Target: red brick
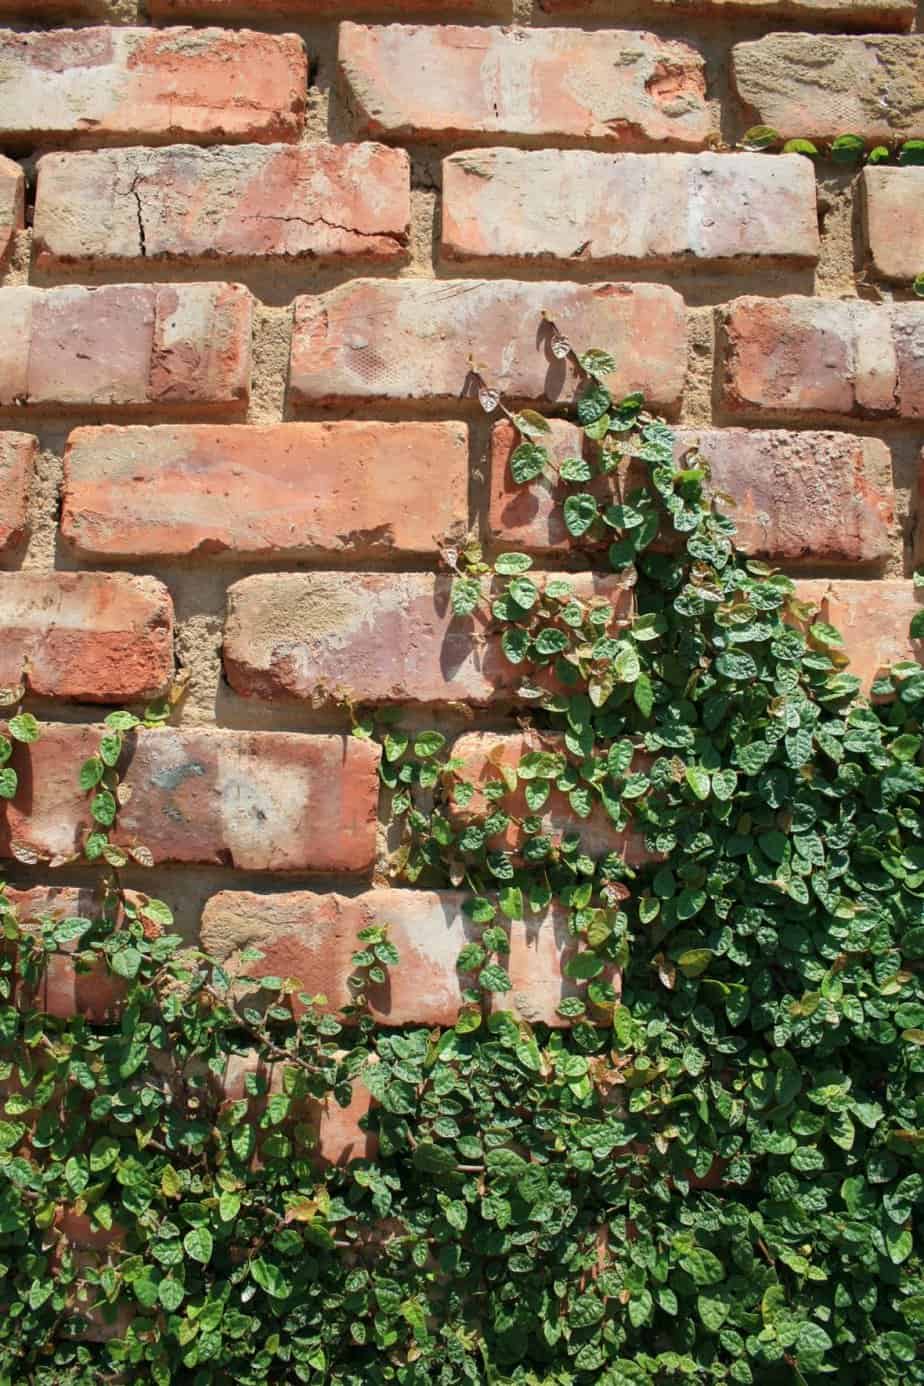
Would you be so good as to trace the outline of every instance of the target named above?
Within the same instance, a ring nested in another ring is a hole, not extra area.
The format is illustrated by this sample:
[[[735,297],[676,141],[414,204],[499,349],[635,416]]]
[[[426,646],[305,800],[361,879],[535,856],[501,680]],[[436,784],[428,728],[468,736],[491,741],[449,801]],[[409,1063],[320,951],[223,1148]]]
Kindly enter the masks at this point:
[[[389,970],[387,983],[369,987],[366,993],[373,1018],[383,1025],[452,1026],[458,1017],[463,987],[472,984],[472,975],[458,973],[455,963],[462,946],[481,937],[481,926],[473,925],[461,908],[468,892],[375,889],[353,898],[302,891],[270,896],[246,892],[223,892],[210,898],[203,913],[202,942],[205,949],[228,966],[235,975],[295,977],[302,982],[305,992],[324,995],[333,1010],[349,1004],[353,995],[346,983],[353,970],[350,959],[358,947],[357,932],[369,926],[387,926],[388,938],[397,947],[401,961]],[[555,1010],[563,997],[580,994],[582,987],[561,975],[563,966],[580,948],[568,930],[568,911],[555,904],[546,915],[512,923],[502,920],[510,941],[510,953],[505,963],[513,986],[511,992],[495,994],[494,1009],[513,1010],[530,1022],[563,1025]],[[258,963],[240,963],[240,953],[251,946],[260,949],[264,956]]]
[[[20,545],[28,533],[28,503],[38,439],[31,435],[14,432],[0,432],[0,555],[8,553]]]
[[[209,142],[297,140],[301,130],[307,84],[307,62],[298,36],[186,28],[166,29],[93,27],[30,33],[2,32],[0,39],[5,59],[0,74],[0,137],[9,144],[25,146],[70,143],[90,145],[180,141]]]
[[[138,269],[155,261],[184,264],[214,261],[217,256],[230,263],[282,259],[390,261],[405,257],[411,208],[408,154],[377,144],[252,145],[202,149],[186,146],[47,155],[40,161],[35,218],[35,263],[45,269],[68,264]]]
[[[924,167],[893,168],[867,167],[862,173],[862,197],[863,229],[867,254],[874,273],[883,278],[898,281],[912,281],[924,271]]]
[[[488,28],[389,25],[373,27],[343,22],[339,32],[339,67],[359,129],[366,135],[405,139],[450,140],[480,136],[534,140],[579,140],[581,144],[630,149],[667,147],[702,148],[713,130],[707,102],[703,60],[691,46],[643,32]]]
[[[17,1004],[30,1006],[63,1020],[80,1014],[92,1023],[107,1023],[117,1018],[125,989],[125,981],[109,972],[104,959],[100,956],[87,971],[76,971],[72,956],[79,946],[79,941],[71,941],[49,955],[39,987],[27,991],[21,981],[17,988]],[[95,891],[89,888],[42,887],[20,890],[7,887],[5,897],[16,907],[20,923],[26,931],[37,931],[43,921],[79,917],[97,920],[101,915],[101,902]],[[87,1245],[82,1237],[79,1244]]]
[[[0,16],[19,22],[25,21],[40,23],[71,18],[82,18],[97,17],[117,23],[124,23],[138,18],[138,0],[0,0]]]
[[[587,151],[489,149],[451,155],[443,163],[442,253],[451,260],[606,266],[690,263],[734,268],[764,262],[815,263],[819,248],[814,171],[811,162],[800,155],[724,154],[606,154]]]
[[[677,429],[677,460],[696,444],[711,468],[711,489],[730,495],[737,504],[722,506],[738,526],[737,545],[752,555],[782,562],[819,562],[869,564],[886,559],[890,552],[890,527],[895,523],[890,451],[881,440],[834,433],[730,430]],[[517,548],[538,555],[561,554],[583,546],[569,537],[560,512],[565,496],[576,488],[544,482],[516,485],[509,471],[509,458],[519,439],[515,429],[504,420],[492,432],[488,532],[493,546]],[[582,434],[576,425],[553,419],[549,450],[554,462],[581,454]],[[613,478],[597,478],[587,486],[600,499],[616,499]],[[645,483],[648,471],[641,466],[620,478],[622,492]]]
[[[0,289],[0,406],[25,406],[47,410],[104,409],[155,409],[162,414],[214,413],[243,414],[249,398],[252,298],[240,284],[163,285],[135,284],[91,288],[72,286],[43,289],[22,286]]]
[[[756,120],[774,128],[785,138],[831,139],[846,132],[859,134],[871,143],[895,138],[924,137],[924,101],[920,100],[924,77],[924,35],[891,35],[865,34],[861,36],[779,33],[733,47],[733,78],[740,100],[748,109],[746,123]]]
[[[0,154],[0,262],[4,259],[9,249],[15,232],[24,227],[24,209],[25,181],[22,167]]]
[[[640,389],[654,410],[676,412],[682,393],[686,367],[686,335],[683,299],[668,287],[643,284],[535,284],[512,281],[355,280],[324,295],[297,298],[290,375],[290,400],[297,406],[356,400],[412,400],[457,403],[466,383],[469,359],[473,354],[484,377],[508,399],[566,401],[574,398],[582,379],[569,362],[558,361],[549,350],[549,334],[541,331],[543,309],[579,347],[600,346],[616,355],[618,367],[608,383],[617,396]],[[646,351],[636,349],[643,338]]]
[[[810,24],[830,24],[842,29],[910,29],[916,10],[915,0],[650,0],[645,12],[652,17],[686,15],[713,15],[724,21],[731,17],[752,17],[759,22],[777,16],[788,21],[803,20]],[[612,0],[540,0],[540,10],[556,15],[582,17],[605,17],[612,12]]]
[[[800,600],[814,602],[820,609],[820,617],[838,629],[843,636],[845,650],[851,659],[848,672],[858,675],[866,692],[879,671],[898,661],[913,660],[923,663],[922,642],[910,640],[909,627],[913,616],[921,609],[922,597],[911,581],[897,580],[870,581],[838,579],[830,580],[799,580],[796,594]]]
[[[453,758],[463,762],[458,772],[459,779],[475,786],[475,793],[466,807],[452,809],[452,817],[459,826],[482,821],[490,810],[482,787],[500,777],[499,766],[514,769],[527,752],[556,749],[556,740],[547,736],[540,739],[535,733],[518,735],[473,732],[459,737],[452,747]],[[589,818],[580,819],[569,804],[567,795],[552,787],[546,804],[539,814],[544,834],[551,836],[556,846],[565,832],[579,832],[584,852],[594,857],[615,853],[633,867],[655,859],[645,848],[643,833],[631,828],[619,830],[601,805],[595,806]],[[530,815],[523,788],[519,785],[513,792],[505,795],[498,805],[514,819],[505,831],[489,841],[493,850],[518,852],[528,838],[521,825],[522,819]]]
[[[177,556],[323,559],[434,555],[437,537],[459,538],[466,531],[468,508],[468,431],[462,423],[371,423],[347,422],[272,425],[113,427],[78,429],[71,433],[66,450],[62,535],[80,555],[107,558]]]
[[[924,418],[924,304],[906,303],[885,305],[856,300],[825,300],[795,297],[772,299],[745,297],[733,301],[724,313],[725,335],[723,401],[729,411],[758,420],[768,417],[834,416]]]
[[[96,703],[123,703],[163,694],[173,675],[173,607],[167,588],[155,578],[115,574],[57,572],[44,574],[30,570],[0,574],[0,630],[4,631],[0,653],[0,686],[13,687],[22,679],[35,695]]]
[[[223,865],[257,871],[366,872],[375,855],[378,746],[350,737],[166,728],[138,735],[126,752],[125,781],[133,795],[120,812],[116,839],[125,846],[142,841],[158,862]],[[0,806],[0,855],[9,857],[11,842],[23,843],[44,858],[66,857],[78,850],[90,825],[86,796],[78,788],[79,765],[97,750],[100,728],[51,724],[32,746],[16,745],[12,763],[21,776],[17,798]]]
[[[369,0],[150,0],[147,9],[152,18],[162,20],[175,16],[183,18],[191,17],[253,20],[261,16],[271,21],[281,16],[290,16],[308,19],[321,18],[342,18],[367,15],[372,8],[377,14],[403,17],[419,13],[428,17],[463,17],[501,14],[507,18],[510,13],[510,0],[375,0],[374,7]]]
[[[295,1115],[313,1130],[315,1162],[320,1166],[344,1165],[355,1159],[374,1159],[378,1151],[378,1141],[375,1132],[364,1130],[360,1123],[370,1112],[374,1104],[361,1078],[353,1080],[351,1099],[347,1107],[342,1108],[331,1093],[326,1099],[303,1099],[296,1104]],[[228,1055],[223,1086],[226,1100],[236,1101],[247,1097],[251,1122],[256,1123],[266,1104],[266,1096],[284,1091],[284,1065],[263,1062],[252,1052]],[[263,1097],[249,1097],[244,1082],[249,1075],[257,1075],[266,1089]],[[266,897],[250,896],[261,905],[266,904]],[[282,900],[297,899],[297,896],[281,896]],[[254,1163],[260,1164],[259,1147]]]
[[[485,642],[484,616],[454,617],[450,604],[451,577],[420,573],[390,574],[315,573],[265,574],[246,578],[229,588],[224,647],[225,672],[232,687],[245,697],[298,699],[321,705],[347,696],[364,703],[410,702],[435,705],[459,700],[479,705],[510,699],[523,680],[523,671],[505,660],[496,634]],[[596,575],[584,573],[572,576],[575,595],[587,598],[597,594],[612,600],[619,616],[627,616],[631,606],[631,575]]]

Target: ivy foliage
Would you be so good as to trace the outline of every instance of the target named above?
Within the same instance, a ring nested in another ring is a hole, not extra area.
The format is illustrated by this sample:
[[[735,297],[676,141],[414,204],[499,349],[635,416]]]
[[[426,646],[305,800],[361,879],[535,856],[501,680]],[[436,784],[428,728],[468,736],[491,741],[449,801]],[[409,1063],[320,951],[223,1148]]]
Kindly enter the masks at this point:
[[[382,776],[402,838],[391,865],[395,880],[464,888],[474,937],[457,960],[464,1003],[451,1030],[376,1027],[364,1002],[400,961],[384,927],[358,939],[353,1005],[337,1016],[291,978],[239,979],[183,943],[162,903],[112,887],[98,918],[22,920],[0,894],[6,948],[0,984],[0,1384],[88,1386],[92,1382],[479,1386],[662,1386],[683,1382],[778,1386],[909,1386],[924,1382],[921,1215],[924,1160],[924,768],[924,669],[898,664],[863,698],[836,631],[798,598],[789,578],[735,551],[733,526],[709,492],[707,463],[694,452],[680,458],[669,426],[606,389],[612,359],[596,350],[580,356],[582,448],[555,466],[539,414],[508,414],[522,436],[511,463],[516,482],[553,488],[577,551],[636,581],[633,617],[564,574],[539,579],[527,554],[503,553],[488,565],[475,543],[450,557],[458,619],[483,614],[521,675],[522,719],[539,745],[477,787],[442,735],[357,719],[354,734],[383,738]],[[505,1007],[511,921],[539,922],[556,902],[575,940],[558,1027],[531,1025]],[[43,980],[60,952],[125,987],[120,1017],[108,1026],[41,1012]],[[118,871],[122,853],[144,861],[143,845],[115,846],[122,738],[148,733],[116,713],[111,744],[81,772],[96,824],[86,848]],[[319,1104],[347,1104],[357,1083],[371,1092],[378,1155],[325,1170],[314,1152]],[[633,870],[619,851],[595,857],[582,846],[582,825],[593,816],[644,839],[651,861]],[[553,831],[548,809],[566,800],[572,825]],[[75,1218],[95,1245],[74,1250]]]

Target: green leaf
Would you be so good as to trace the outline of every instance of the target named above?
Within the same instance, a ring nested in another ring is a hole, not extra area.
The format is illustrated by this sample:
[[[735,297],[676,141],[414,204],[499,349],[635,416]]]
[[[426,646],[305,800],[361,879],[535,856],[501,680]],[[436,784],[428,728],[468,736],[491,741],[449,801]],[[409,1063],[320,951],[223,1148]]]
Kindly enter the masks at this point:
[[[592,424],[602,417],[608,410],[612,401],[609,391],[599,382],[595,381],[589,384],[577,402],[577,416],[581,426],[586,426]]]
[[[494,570],[498,575],[512,576],[524,573],[533,566],[533,559],[525,554],[517,552],[509,552],[498,556],[494,563]]]
[[[593,471],[589,463],[580,457],[570,457],[562,460],[559,464],[559,475],[562,480],[572,483],[586,483],[592,479]]]
[[[539,596],[539,590],[530,578],[524,576],[512,579],[508,585],[507,591],[519,607],[528,610],[534,606]]]
[[[90,809],[91,815],[96,822],[107,828],[114,824],[117,814],[117,802],[113,794],[107,790],[102,790],[94,796],[90,803]]]
[[[112,971],[121,977],[131,980],[136,977],[142,962],[142,955],[138,949],[130,945],[121,948],[111,956],[111,963]]]
[[[492,963],[483,968],[478,977],[479,986],[484,990],[493,992],[506,993],[512,989],[512,983],[506,970],[498,964]]]
[[[183,1284],[178,1280],[171,1277],[165,1277],[159,1283],[157,1290],[159,1300],[164,1309],[169,1313],[177,1312],[185,1296],[185,1290]]]
[[[9,800],[14,798],[16,794],[18,786],[18,776],[16,770],[8,766],[0,769],[0,799],[5,799]]]
[[[725,1279],[725,1269],[717,1256],[706,1248],[695,1248],[679,1258],[679,1265],[692,1279],[697,1286],[710,1286],[719,1283]]]
[[[864,153],[865,147],[865,140],[860,136],[853,134],[843,134],[833,140],[830,149],[831,157],[837,162],[850,164],[858,162]]]
[[[903,143],[899,152],[898,161],[901,166],[907,166],[924,165],[924,139],[917,138],[908,140]]]
[[[212,1235],[204,1225],[194,1227],[187,1232],[183,1240],[184,1249],[190,1258],[202,1264],[206,1264],[210,1261],[214,1247]]]
[[[594,497],[588,493],[581,492],[570,495],[566,498],[563,508],[563,516],[565,525],[572,537],[581,537],[591,528],[598,515],[598,504]]]
[[[741,147],[747,150],[760,151],[767,149],[780,142],[781,137],[775,129],[766,125],[758,125],[747,129],[741,141]]]
[[[417,734],[413,744],[413,751],[416,756],[423,759],[436,755],[446,745],[446,738],[442,733],[435,731],[428,731]]]
[[[812,157],[818,156],[819,151],[815,145],[809,140],[802,138],[794,138],[786,141],[783,146],[782,153],[797,153]]]
[[[706,800],[709,796],[711,788],[710,774],[699,766],[687,766],[685,773],[686,781],[696,798],[702,801]]]
[[[518,484],[525,484],[542,475],[549,463],[548,453],[545,447],[529,442],[523,442],[517,447],[510,458],[510,468],[513,479]]]
[[[546,435],[551,432],[551,426],[548,420],[536,411],[531,409],[524,409],[513,416],[513,421],[520,433],[529,438]]]
[[[11,737],[18,742],[30,744],[36,742],[40,735],[40,727],[35,717],[28,713],[22,713],[11,718],[8,724],[8,730]]]
[[[912,289],[916,296],[924,298],[924,271],[913,280]]]
[[[274,1298],[285,1299],[291,1294],[292,1286],[286,1279],[278,1267],[261,1257],[257,1257],[250,1263],[250,1274],[255,1283],[269,1295]]]
[[[457,616],[466,616],[472,614],[478,606],[481,599],[481,585],[479,579],[467,577],[458,577],[453,580],[451,595],[451,605],[453,613]]]
[[[598,380],[604,379],[615,372],[617,363],[614,357],[608,352],[596,349],[589,349],[579,356],[579,362],[583,370],[592,377]]]

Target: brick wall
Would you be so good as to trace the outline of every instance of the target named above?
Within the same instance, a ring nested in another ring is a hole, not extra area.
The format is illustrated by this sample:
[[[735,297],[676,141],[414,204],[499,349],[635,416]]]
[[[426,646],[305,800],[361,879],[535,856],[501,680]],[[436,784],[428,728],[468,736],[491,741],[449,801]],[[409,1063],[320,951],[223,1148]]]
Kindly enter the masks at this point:
[[[337,998],[357,927],[388,921],[404,958],[383,1022],[451,1022],[460,997],[453,961],[468,927],[457,895],[390,889],[373,746],[349,739],[340,697],[405,706],[410,726],[436,725],[454,738],[476,782],[490,756],[516,755],[510,674],[492,641],[450,621],[437,544],[475,528],[488,546],[525,548],[550,572],[570,560],[549,496],[525,500],[509,480],[510,428],[489,423],[464,389],[469,357],[508,398],[561,412],[577,385],[540,330],[544,310],[574,342],[616,354],[615,391],[639,389],[711,458],[718,485],[737,499],[742,545],[794,573],[844,631],[862,677],[908,650],[924,425],[924,308],[909,286],[924,269],[924,168],[852,168],[738,149],[741,133],[759,120],[792,137],[860,133],[868,142],[924,136],[924,34],[914,0],[650,0],[368,0],[60,0],[0,0],[0,364],[0,685],[14,683],[27,660],[30,704],[56,725],[34,748],[17,748],[23,791],[0,819],[0,854],[23,842],[41,862],[10,867],[29,904],[69,910],[91,873],[67,862],[87,818],[75,777],[104,709],[161,693],[179,668],[190,676],[173,728],[143,738],[131,762],[121,832],[143,835],[157,866],[132,882],[171,901],[183,930],[227,959],[257,941],[272,972],[297,973]],[[512,1005],[553,1024],[568,936],[556,917],[511,928]],[[119,1000],[107,978],[69,976],[64,965],[50,982],[49,1005],[108,1015]],[[365,1138],[340,1113],[324,1144],[333,1159]],[[626,583],[602,574],[581,579],[629,611]],[[587,825],[602,849],[641,847],[603,822]],[[559,422],[552,446],[573,451],[570,425]],[[549,807],[553,831],[567,807]]]

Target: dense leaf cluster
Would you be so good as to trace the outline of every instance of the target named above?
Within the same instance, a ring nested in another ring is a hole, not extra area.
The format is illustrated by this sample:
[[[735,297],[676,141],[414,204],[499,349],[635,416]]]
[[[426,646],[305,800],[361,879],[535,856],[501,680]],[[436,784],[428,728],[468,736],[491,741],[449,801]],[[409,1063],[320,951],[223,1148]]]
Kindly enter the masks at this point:
[[[607,1386],[684,1382],[909,1386],[924,1382],[921,1218],[924,1159],[924,768],[924,670],[897,665],[862,698],[835,630],[796,598],[791,580],[735,552],[734,527],[709,495],[707,466],[634,398],[611,400],[606,353],[587,352],[578,415],[586,440],[579,455],[553,465],[539,414],[510,414],[522,437],[511,464],[519,483],[555,488],[577,550],[637,580],[631,622],[607,598],[582,596],[567,573],[539,579],[528,556],[509,552],[487,565],[476,545],[451,556],[458,619],[488,619],[523,677],[519,697],[535,748],[484,784],[469,783],[442,735],[358,721],[355,734],[383,736],[383,777],[402,836],[392,873],[417,884],[465,886],[474,936],[458,960],[464,1005],[452,1030],[374,1026],[363,1000],[401,962],[384,929],[366,930],[355,953],[355,1005],[338,1017],[286,977],[245,983],[183,945],[161,903],[115,891],[98,920],[20,921],[5,903],[0,1144],[0,1383],[81,1386],[107,1379],[168,1383]],[[510,921],[539,918],[557,901],[578,946],[567,965],[559,1029],[530,1024],[505,1009]],[[71,950],[84,966],[113,972],[127,988],[120,1024],[52,1021],[37,1008],[42,974],[58,952]],[[347,1102],[356,1082],[372,1092],[379,1156],[323,1171],[312,1156],[319,1102]],[[111,860],[119,761],[114,744],[84,768],[84,788],[101,806],[90,854]],[[619,852],[596,858],[582,848],[582,822],[600,819],[643,837],[654,860],[633,872]],[[83,1341],[80,1315],[117,1318],[107,1343]],[[64,1236],[80,1216],[98,1249],[74,1253]],[[573,820],[564,833],[549,810],[557,802]],[[237,1097],[226,1081],[232,1066],[245,1073]]]

